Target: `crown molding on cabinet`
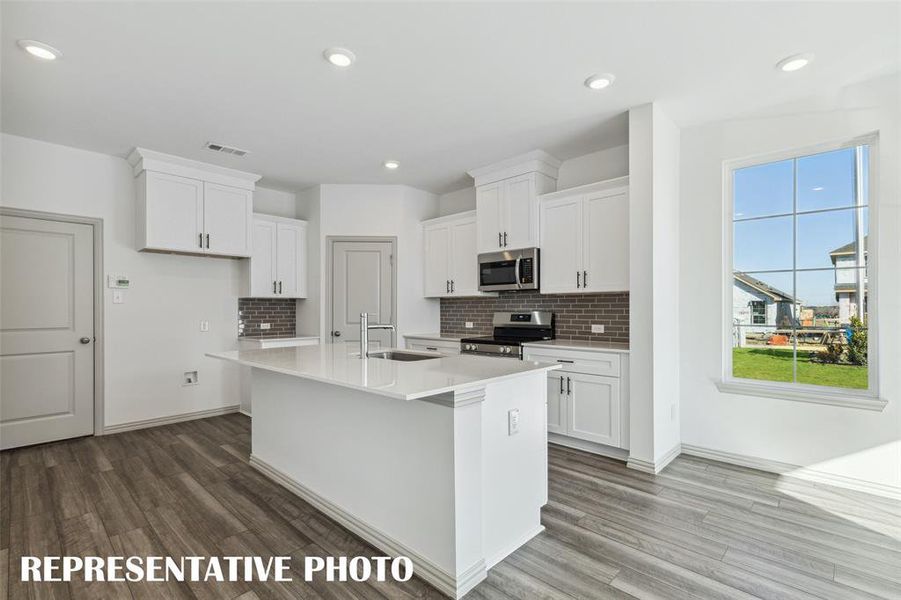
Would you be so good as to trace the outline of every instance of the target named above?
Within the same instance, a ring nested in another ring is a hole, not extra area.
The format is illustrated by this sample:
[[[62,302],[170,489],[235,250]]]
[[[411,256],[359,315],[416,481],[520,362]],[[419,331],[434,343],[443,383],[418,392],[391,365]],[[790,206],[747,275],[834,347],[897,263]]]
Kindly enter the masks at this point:
[[[253,191],[256,182],[263,176],[251,173],[198,161],[150,150],[144,148],[136,147],[126,159],[133,168],[133,173],[136,178],[145,170],[158,172],[201,180]]]
[[[555,157],[542,150],[533,150],[533,151],[507,159],[482,167],[468,171],[469,175],[473,177],[475,187],[533,172],[538,172],[556,180],[561,161]]]

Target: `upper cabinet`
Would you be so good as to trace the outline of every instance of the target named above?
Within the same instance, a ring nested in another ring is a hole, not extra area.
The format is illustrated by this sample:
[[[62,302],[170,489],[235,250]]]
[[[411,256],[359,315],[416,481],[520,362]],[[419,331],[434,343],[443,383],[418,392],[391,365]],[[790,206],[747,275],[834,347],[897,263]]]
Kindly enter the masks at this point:
[[[453,297],[484,295],[478,291],[478,272],[476,242],[476,211],[469,211],[423,222],[424,297]]]
[[[552,293],[627,291],[629,287],[629,221],[628,176],[611,180],[547,194],[540,199],[541,293]]]
[[[252,199],[257,175],[137,148],[129,157],[136,179],[137,204],[136,223],[136,241],[138,250],[174,252],[235,257],[250,257],[252,249]]]
[[[556,186],[557,171],[561,162],[544,152],[538,150],[469,172],[474,179],[476,188],[477,248],[479,253],[522,248],[539,246],[539,195],[553,191]]]
[[[250,263],[248,280],[250,284],[249,297],[264,298],[305,298],[307,294],[307,283],[306,279],[307,267],[306,235],[307,225],[306,221],[259,214],[253,214],[253,248]]]

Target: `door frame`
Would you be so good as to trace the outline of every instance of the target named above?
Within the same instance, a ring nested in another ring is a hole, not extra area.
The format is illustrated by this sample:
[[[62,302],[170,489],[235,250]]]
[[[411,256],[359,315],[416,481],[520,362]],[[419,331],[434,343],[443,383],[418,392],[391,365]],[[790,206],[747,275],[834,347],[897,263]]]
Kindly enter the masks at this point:
[[[103,263],[103,219],[66,214],[46,212],[0,206],[0,216],[18,217],[39,220],[91,225],[93,232],[93,262],[94,282],[93,290],[94,344],[93,411],[93,436],[104,435],[104,408],[105,404],[104,385],[104,278]]]
[[[333,340],[331,335],[333,322],[333,274],[334,246],[336,242],[343,242],[380,243],[391,242],[391,248],[392,302],[391,310],[393,323],[395,327],[395,344],[399,344],[400,333],[397,329],[397,236],[341,236],[326,236],[326,276],[325,280],[326,286],[322,297],[326,303],[325,315],[327,319],[326,324],[330,329],[323,334],[323,338],[328,338],[330,344]]]

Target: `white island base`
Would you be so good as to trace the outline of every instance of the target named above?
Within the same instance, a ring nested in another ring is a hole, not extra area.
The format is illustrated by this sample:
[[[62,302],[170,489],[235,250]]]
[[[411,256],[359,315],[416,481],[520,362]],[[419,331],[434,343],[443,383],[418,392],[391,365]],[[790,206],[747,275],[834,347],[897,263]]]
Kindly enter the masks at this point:
[[[255,350],[253,360],[242,360],[248,352],[213,355],[253,367],[252,465],[390,556],[407,556],[414,562],[414,573],[451,597],[459,598],[486,577],[486,570],[543,530],[539,512],[547,500],[546,384],[548,365],[472,357],[450,357],[389,367],[384,360],[369,359],[331,368],[330,377],[293,372],[283,359],[277,369],[262,365],[268,357]],[[367,362],[383,385],[364,383],[369,389],[348,388],[348,383],[327,381],[339,370],[367,371]],[[426,397],[398,382],[410,377],[439,375],[447,382],[442,391]],[[518,409],[518,431],[511,434],[508,412]],[[472,382],[470,372],[501,371],[481,374],[483,381]],[[396,379],[384,378],[388,367]]]

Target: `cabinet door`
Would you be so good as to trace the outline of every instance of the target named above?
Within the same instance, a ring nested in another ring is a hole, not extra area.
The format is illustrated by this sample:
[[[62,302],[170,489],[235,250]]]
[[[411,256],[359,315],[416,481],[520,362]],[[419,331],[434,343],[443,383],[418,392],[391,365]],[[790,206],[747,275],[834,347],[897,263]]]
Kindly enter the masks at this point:
[[[252,217],[252,192],[245,189],[205,182],[204,187],[204,225],[205,249],[206,253],[230,256],[250,256],[252,247],[250,229]]]
[[[541,213],[540,289],[542,293],[559,293],[583,291],[578,285],[581,281],[581,275],[577,276],[581,270],[582,246],[582,201],[580,196],[542,202]]]
[[[583,269],[587,278],[585,292],[624,291],[629,289],[629,206],[627,192],[612,194],[607,193],[586,196],[583,206]]]
[[[611,446],[618,447],[620,442],[620,380],[616,378],[576,373],[563,373],[566,380],[564,386],[567,392],[567,434],[573,437]]]
[[[145,217],[139,214],[136,218],[145,218],[146,236],[143,248],[192,252],[204,252],[200,237],[203,231],[203,182],[199,180],[155,172],[147,171],[144,193]]]
[[[251,297],[271,297],[277,295],[276,281],[277,277],[276,270],[276,255],[277,251],[276,238],[276,224],[272,221],[253,218],[253,251],[250,261],[251,285]]]
[[[450,224],[451,253],[450,268],[450,278],[452,282],[452,295],[459,296],[474,296],[479,294],[478,287],[478,262],[476,244],[477,233],[475,220],[468,219]]]
[[[423,233],[424,241],[424,297],[440,297],[449,295],[449,282],[451,278],[449,269],[450,257],[450,227],[446,224],[425,226]]]
[[[501,213],[502,233],[507,233],[504,249],[512,249],[534,247],[538,246],[538,208],[534,173],[505,180]]]
[[[276,279],[278,283],[278,295],[282,297],[304,298],[306,293],[305,276],[305,250],[306,244],[305,227],[299,223],[277,222]]]
[[[565,383],[565,377],[555,372],[548,373],[547,406],[547,428],[548,432],[562,434],[566,434],[566,416],[565,414],[566,404],[564,400],[566,399],[564,387]]]
[[[491,184],[479,186],[476,191],[476,201],[478,252],[494,252],[502,249],[502,234],[503,228],[501,219],[503,200],[503,181]]]

